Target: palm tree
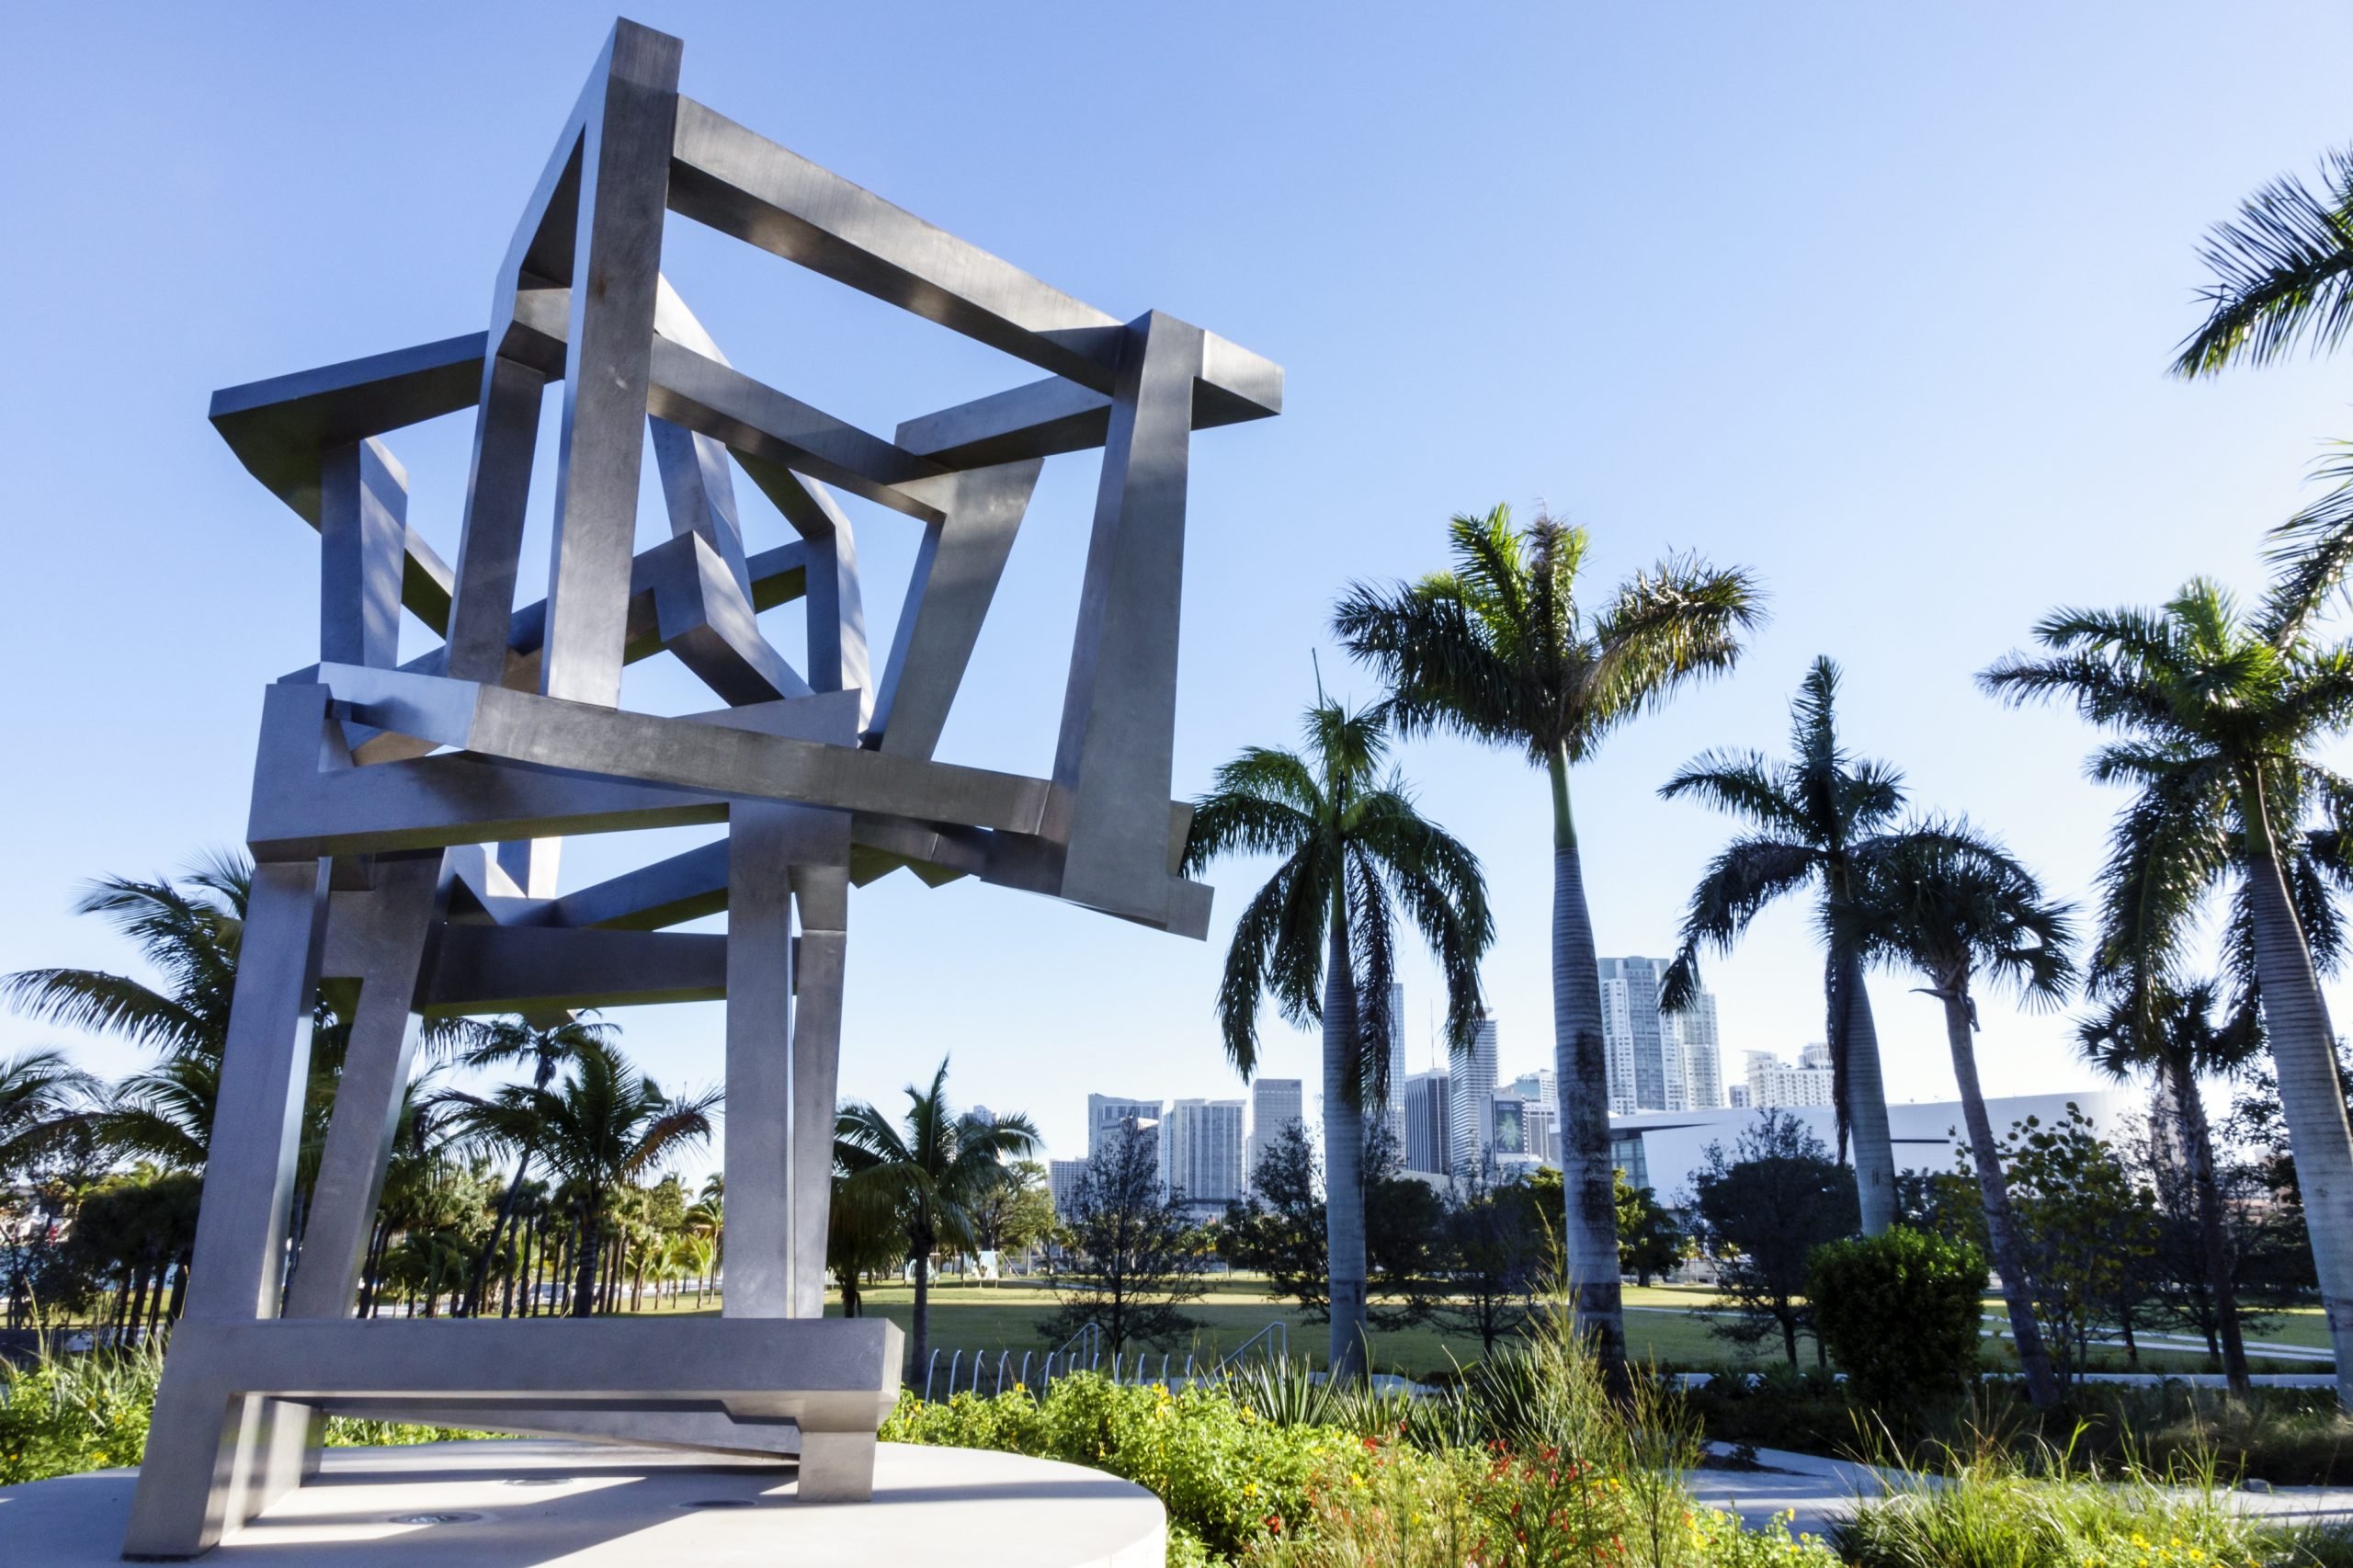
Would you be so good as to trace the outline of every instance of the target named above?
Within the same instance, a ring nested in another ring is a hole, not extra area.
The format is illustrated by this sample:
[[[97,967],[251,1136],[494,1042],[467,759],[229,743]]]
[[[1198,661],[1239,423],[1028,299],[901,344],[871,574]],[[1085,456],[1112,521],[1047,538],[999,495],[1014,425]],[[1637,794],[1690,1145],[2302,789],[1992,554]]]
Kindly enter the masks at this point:
[[[2261,1006],[2337,1361],[2339,1399],[2353,1407],[2353,1125],[2348,1123],[2312,938],[2335,918],[2325,893],[2301,869],[2309,861],[2335,862],[2335,834],[2317,838],[2302,830],[2316,806],[2325,806],[2340,833],[2353,815],[2353,784],[2314,761],[2311,749],[2353,724],[2353,643],[2321,643],[2312,622],[2344,566],[2327,571],[2286,570],[2251,616],[2218,584],[2194,579],[2161,609],[2057,610],[2035,628],[2048,657],[2006,656],[1981,675],[1981,685],[2012,701],[2065,699],[2092,724],[2122,736],[2095,751],[2087,768],[2094,779],[2135,787],[2113,833],[2107,903],[2132,918],[2134,946],[2160,964],[2177,951],[2209,893],[2230,882],[2245,934],[2253,1002]]]
[[[2172,369],[2186,377],[2214,373],[2232,364],[2271,364],[2303,341],[2323,351],[2336,348],[2353,329],[2353,147],[2325,154],[2318,190],[2290,176],[2278,178],[2243,203],[2238,216],[2212,229],[2200,255],[2214,279],[2201,293],[2210,310],[2206,320],[2185,340]]]
[[[34,1018],[124,1040],[157,1052],[157,1062],[122,1081],[93,1127],[100,1138],[123,1152],[183,1170],[201,1170],[208,1150],[251,881],[251,864],[239,855],[208,857],[177,879],[101,878],[76,899],[74,913],[103,916],[162,979],[159,986],[102,970],[37,968],[0,977],[0,1001]],[[301,1167],[305,1188],[324,1141],[349,1024],[329,995],[323,994],[314,1011]],[[425,1026],[425,1040],[438,1050],[465,1038],[477,1027],[465,1019],[431,1019]]]
[[[723,1098],[718,1088],[675,1099],[634,1068],[617,1049],[597,1040],[578,1045],[563,1081],[551,1086],[507,1085],[487,1098],[455,1096],[463,1141],[507,1151],[524,1150],[575,1192],[580,1205],[581,1233],[572,1316],[591,1315],[598,1285],[603,1220],[617,1190],[668,1155],[708,1142],[711,1130],[709,1114]]]
[[[861,1188],[858,1198],[879,1193],[897,1213],[915,1267],[911,1367],[923,1368],[929,1351],[928,1275],[932,1249],[941,1244],[970,1245],[972,1207],[983,1197],[1001,1160],[1029,1156],[1037,1148],[1038,1131],[1026,1116],[1015,1114],[988,1120],[952,1109],[945,1091],[949,1061],[944,1057],[927,1090],[905,1086],[908,1107],[899,1127],[869,1103],[849,1101],[838,1110],[835,1157],[848,1171],[850,1186]]]
[[[1254,746],[1217,770],[1212,791],[1197,801],[1184,864],[1194,870],[1230,852],[1279,856],[1282,862],[1237,918],[1216,1006],[1226,1052],[1245,1081],[1256,1070],[1258,1007],[1268,994],[1293,1026],[1321,1025],[1331,1376],[1355,1378],[1366,1371],[1365,1108],[1386,1103],[1395,905],[1402,905],[1437,958],[1448,994],[1448,1037],[1460,1047],[1469,1045],[1480,1013],[1477,965],[1494,938],[1481,867],[1471,850],[1417,812],[1401,775],[1380,772],[1388,746],[1386,714],[1380,706],[1350,712],[1336,701],[1322,700],[1305,715],[1306,754]]]
[[[1540,515],[1523,531],[1514,531],[1506,506],[1482,517],[1456,516],[1449,527],[1454,568],[1410,585],[1353,586],[1335,613],[1336,635],[1390,683],[1394,723],[1403,736],[1443,730],[1518,751],[1548,774],[1553,812],[1552,975],[1560,1140],[1566,1188],[1565,1264],[1576,1289],[1578,1319],[1597,1335],[1605,1365],[1622,1379],[1624,1358],[1598,969],[1570,791],[1570,768],[1594,756],[1609,731],[1662,704],[1688,680],[1730,670],[1742,652],[1742,635],[1763,621],[1761,592],[1745,569],[1719,570],[1693,555],[1667,558],[1620,585],[1597,610],[1577,600],[1577,578],[1590,545],[1586,530]]]
[[[206,858],[182,878],[147,881],[108,876],[90,885],[73,906],[75,914],[103,915],[164,980],[161,990],[107,971],[58,968],[22,971],[0,980],[0,996],[18,1010],[50,1022],[124,1039],[169,1057],[203,1056],[217,1062],[226,1036],[252,871],[242,856]]]
[[[466,1070],[491,1071],[529,1062],[532,1070],[531,1087],[545,1091],[561,1065],[574,1059],[586,1045],[609,1041],[612,1026],[573,1018],[542,1028],[518,1017],[473,1025],[469,1040],[455,1053],[454,1065]],[[495,1258],[506,1238],[533,1150],[528,1142],[517,1151],[515,1172],[501,1196],[493,1226],[475,1262],[462,1305],[453,1309],[453,1315],[479,1314]]]
[[[2252,1390],[2226,1243],[2212,1136],[2198,1083],[2201,1075],[2235,1074],[2262,1046],[2256,1012],[2241,1008],[2219,1022],[2214,1015],[2222,987],[2210,979],[2178,991],[2158,986],[2147,999],[2126,995],[2080,1025],[2079,1039],[2086,1059],[2111,1077],[2126,1081],[2145,1071],[2154,1076],[2186,1164],[2197,1210],[2201,1258],[2226,1376],[2232,1392],[2244,1399]]]
[[[2074,975],[2066,907],[2048,900],[2033,876],[1998,846],[1958,823],[1911,835],[1869,865],[1835,913],[1837,937],[1867,962],[1914,972],[1927,983],[1919,988],[1940,1002],[1976,1173],[1990,1252],[2001,1275],[2016,1346],[2030,1397],[2039,1409],[2055,1406],[2061,1394],[2034,1312],[2023,1250],[1975,1063],[1972,1037],[1979,1026],[1972,986],[1981,980],[2017,990],[2029,1004],[2054,1002],[2064,995]]]
[[[1668,800],[1692,794],[1748,823],[1753,830],[1719,853],[1692,895],[1678,952],[1661,984],[1661,1009],[1682,1011],[1699,990],[1699,960],[1703,951],[1727,952],[1763,909],[1784,894],[1806,892],[1813,896],[1825,948],[1826,1037],[1834,1067],[1834,1096],[1841,1151],[1851,1135],[1862,1228],[1870,1236],[1895,1221],[1895,1170],[1874,1020],[1859,959],[1831,936],[1859,866],[1901,841],[1891,830],[1904,802],[1901,774],[1884,763],[1851,757],[1839,744],[1834,712],[1840,671],[1829,658],[1821,656],[1811,665],[1792,707],[1791,758],[1777,764],[1757,754],[1707,753],[1683,767],[1659,791]]]
[[[45,1157],[89,1132],[102,1085],[95,1076],[70,1064],[63,1051],[43,1048],[0,1059],[0,1188],[8,1186]]]

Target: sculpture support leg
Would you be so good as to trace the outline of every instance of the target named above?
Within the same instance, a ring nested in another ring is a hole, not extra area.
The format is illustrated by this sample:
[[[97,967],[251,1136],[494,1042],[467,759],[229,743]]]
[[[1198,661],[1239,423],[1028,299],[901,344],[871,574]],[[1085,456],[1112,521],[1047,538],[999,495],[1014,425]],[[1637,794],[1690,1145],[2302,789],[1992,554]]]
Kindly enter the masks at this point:
[[[790,1315],[788,1193],[790,1088],[789,1044],[791,990],[790,870],[796,807],[738,803],[731,808],[728,845],[729,885],[725,1049],[728,1103],[722,1157],[727,1194],[726,1260],[722,1311],[724,1317],[781,1317]]]
[[[848,817],[843,813],[824,813],[839,823],[841,862],[795,865],[792,875],[801,929],[790,1043],[792,1108],[790,1176],[791,1316],[812,1318],[824,1316],[827,1238],[837,1096],[847,926]]]
[[[254,870],[184,1314],[188,1321],[238,1322],[276,1316],[310,1054],[312,1017],[325,928],[327,862],[261,863]],[[126,1537],[125,1556],[182,1558],[200,1553],[297,1478],[306,1410],[272,1400],[240,1396],[224,1410],[202,1384],[191,1384],[168,1356]]]
[[[850,822],[847,813],[795,806],[739,801],[730,808],[727,1075],[729,1102],[723,1155],[728,1198],[727,1265],[722,1315],[747,1317],[823,1316],[826,1207],[829,1203]],[[796,893],[803,929],[796,944],[791,930]]]
[[[379,860],[359,943],[359,992],[296,1269],[287,1292],[285,1316],[341,1317],[350,1313],[365,1244],[372,1223],[420,1032],[415,1003],[440,880],[442,856],[435,854]]]

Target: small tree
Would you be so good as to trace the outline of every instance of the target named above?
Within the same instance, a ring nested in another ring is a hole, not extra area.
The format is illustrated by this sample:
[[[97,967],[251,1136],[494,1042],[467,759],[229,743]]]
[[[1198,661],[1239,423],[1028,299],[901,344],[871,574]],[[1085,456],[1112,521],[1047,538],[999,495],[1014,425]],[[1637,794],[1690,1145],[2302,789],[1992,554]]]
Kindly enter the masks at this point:
[[[1533,1293],[1557,1242],[1549,1244],[1535,1198],[1525,1185],[1489,1186],[1474,1176],[1466,1189],[1446,1207],[1442,1255],[1446,1292],[1431,1300],[1431,1312],[1443,1324],[1479,1335],[1484,1352],[1492,1355],[1498,1340],[1521,1329],[1529,1319]]]
[[[1275,1294],[1297,1301],[1311,1321],[1327,1321],[1326,1220],[1320,1160],[1305,1127],[1295,1120],[1282,1127],[1254,1169],[1249,1197],[1230,1206],[1217,1233],[1217,1252],[1231,1267],[1265,1273]],[[1427,1315],[1426,1297],[1442,1243],[1444,1206],[1428,1186],[1404,1174],[1392,1140],[1375,1121],[1364,1135],[1369,1322],[1384,1328],[1403,1326]]]
[[[1285,1123],[1255,1165],[1246,1199],[1230,1207],[1216,1241],[1219,1253],[1230,1267],[1264,1273],[1275,1296],[1295,1301],[1311,1321],[1327,1321],[1326,1216],[1321,1188],[1321,1164],[1303,1123],[1293,1120]]]
[[[1741,1133],[1731,1157],[1718,1142],[1707,1146],[1706,1163],[1694,1177],[1696,1203],[1705,1242],[1734,1315],[1711,1319],[1711,1331],[1737,1343],[1753,1346],[1779,1331],[1790,1366],[1799,1366],[1798,1334],[1811,1325],[1811,1311],[1804,1295],[1809,1260],[1815,1247],[1855,1233],[1860,1221],[1853,1178],[1830,1158],[1826,1148],[1805,1122],[1779,1109],[1768,1111]]]
[[[1040,1324],[1040,1333],[1051,1343],[1060,1343],[1091,1323],[1098,1324],[1115,1355],[1132,1340],[1158,1346],[1200,1325],[1179,1307],[1202,1294],[1210,1247],[1182,1207],[1182,1192],[1163,1188],[1154,1139],[1132,1131],[1110,1137],[1076,1182],[1063,1226],[1066,1245],[1050,1270],[1049,1283],[1061,1303],[1060,1310]]]
[[[1814,1249],[1810,1261],[1807,1291],[1820,1341],[1836,1365],[1847,1375],[1849,1392],[1893,1426],[1904,1426],[1925,1407],[1948,1403],[1969,1389],[1978,1369],[1987,1271],[1983,1254],[1973,1244],[1898,1225],[1875,1237],[1841,1239]]]
[[[990,1176],[972,1211],[972,1230],[977,1246],[998,1253],[1001,1269],[1006,1256],[1024,1253],[1045,1240],[1054,1229],[1055,1219],[1045,1165],[1027,1159],[1001,1164]]]
[[[2094,1333],[2105,1320],[2116,1323],[2132,1351],[2132,1312],[2149,1291],[2157,1230],[2153,1194],[2133,1182],[2123,1163],[2072,1101],[2063,1119],[2047,1128],[2035,1117],[2013,1125],[2001,1151],[2025,1247],[2038,1316],[2051,1329],[2055,1369],[2063,1384],[2074,1381],[2086,1367]]]

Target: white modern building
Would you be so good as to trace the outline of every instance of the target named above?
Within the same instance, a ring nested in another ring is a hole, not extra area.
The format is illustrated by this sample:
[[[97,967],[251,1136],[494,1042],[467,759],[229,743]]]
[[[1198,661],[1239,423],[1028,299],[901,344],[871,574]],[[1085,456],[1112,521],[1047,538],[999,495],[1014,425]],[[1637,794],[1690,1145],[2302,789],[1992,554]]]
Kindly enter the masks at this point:
[[[1189,1207],[1220,1210],[1244,1197],[1245,1103],[1241,1100],[1179,1099],[1170,1103],[1160,1123],[1160,1167],[1165,1188],[1179,1197]]]
[[[1483,1012],[1475,1022],[1470,1045],[1451,1049],[1448,1108],[1448,1151],[1449,1172],[1476,1170],[1493,1151],[1493,1107],[1498,1078],[1498,1026],[1494,1015]]]
[[[1634,1185],[1652,1187],[1662,1202],[1677,1206],[1688,1199],[1693,1174],[1706,1164],[1708,1145],[1718,1142],[1731,1154],[1742,1131],[1756,1122],[1765,1108],[1647,1114],[1611,1117],[1612,1161]],[[1901,1171],[1953,1172],[1966,1136],[1959,1101],[1891,1104],[1888,1108],[1895,1162]],[[2079,1092],[1992,1098],[1986,1102],[1990,1122],[1999,1136],[2031,1115],[2048,1125],[2064,1118],[2069,1103],[2079,1106],[2104,1135],[2118,1136],[2126,1121],[2144,1108],[2144,1102],[2129,1090],[2094,1089]],[[1828,1150],[1836,1150],[1835,1111],[1826,1105],[1779,1108],[1807,1123]]]
[[[1290,1124],[1304,1122],[1303,1080],[1261,1078],[1253,1081],[1245,1180],[1256,1174],[1259,1161]]]
[[[1404,1169],[1420,1174],[1440,1176],[1448,1174],[1451,1144],[1449,1108],[1450,1080],[1448,1072],[1438,1070],[1411,1074],[1404,1083],[1405,1135],[1403,1150]]]

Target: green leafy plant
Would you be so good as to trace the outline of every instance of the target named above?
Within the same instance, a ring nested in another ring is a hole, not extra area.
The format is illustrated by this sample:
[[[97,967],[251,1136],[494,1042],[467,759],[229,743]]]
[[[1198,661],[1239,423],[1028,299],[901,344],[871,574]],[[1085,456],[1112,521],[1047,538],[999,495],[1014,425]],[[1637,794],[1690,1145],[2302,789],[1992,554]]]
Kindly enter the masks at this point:
[[[1840,1240],[1813,1249],[1806,1286],[1817,1332],[1833,1360],[1849,1378],[1850,1390],[1864,1404],[1896,1425],[1910,1425],[1905,1416],[1927,1406],[1948,1404],[1966,1392],[1977,1370],[1987,1268],[1982,1254],[1972,1244],[1898,1225],[1877,1236]]]

